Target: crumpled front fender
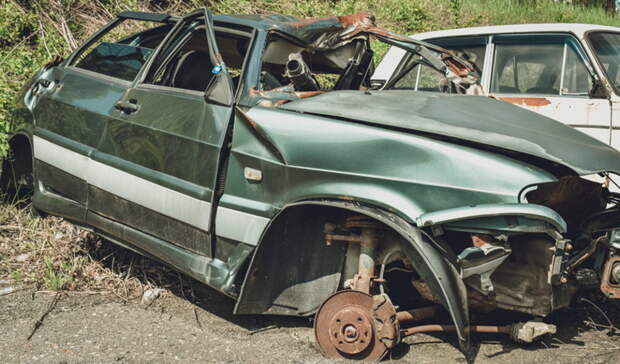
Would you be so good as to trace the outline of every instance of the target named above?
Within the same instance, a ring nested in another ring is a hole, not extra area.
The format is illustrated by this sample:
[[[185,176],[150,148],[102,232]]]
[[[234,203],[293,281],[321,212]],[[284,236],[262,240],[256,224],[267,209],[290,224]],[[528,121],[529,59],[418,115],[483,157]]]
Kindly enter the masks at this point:
[[[404,238],[410,244],[405,244],[402,248],[404,253],[411,261],[418,274],[428,285],[432,291],[433,295],[439,299],[444,307],[450,314],[455,326],[461,350],[467,352],[469,348],[469,315],[466,288],[456,269],[442,253],[431,243],[423,239],[422,232],[416,227],[397,215],[381,209],[351,202],[328,200],[314,200],[297,203],[289,206],[308,204],[337,207],[369,216],[387,225]]]

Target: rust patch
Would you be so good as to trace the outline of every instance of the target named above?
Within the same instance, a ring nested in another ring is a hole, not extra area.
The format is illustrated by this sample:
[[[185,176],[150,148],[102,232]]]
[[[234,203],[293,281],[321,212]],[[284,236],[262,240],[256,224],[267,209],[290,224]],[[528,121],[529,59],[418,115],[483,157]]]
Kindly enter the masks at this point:
[[[620,299],[620,284],[613,283],[611,280],[612,278],[612,272],[613,268],[616,263],[620,262],[620,256],[611,256],[608,260],[605,266],[601,282],[600,288],[601,292],[611,299]]]
[[[374,25],[374,16],[370,12],[366,11],[362,11],[354,14],[346,15],[337,17],[338,21],[345,27],[356,26],[363,26],[368,27]]]
[[[471,239],[472,237],[472,242],[473,246],[478,247],[480,247],[486,244],[490,244],[493,243],[493,237],[489,235],[483,234],[472,234]]]
[[[500,100],[513,104],[517,105],[537,107],[545,106],[551,104],[551,101],[545,98],[535,97],[527,98],[529,97],[499,97]]]
[[[370,26],[374,25],[374,17],[369,11],[364,11],[356,13],[342,16],[306,18],[300,19],[296,21],[287,22],[288,25],[298,28],[309,26],[316,24],[322,23],[326,24],[333,23],[333,28],[347,28],[353,26]]]
[[[460,77],[467,77],[471,73],[475,71],[474,69],[454,59],[452,55],[448,53],[442,53],[441,58],[452,71]]]
[[[395,317],[395,311],[390,302],[375,301],[373,297],[365,293],[353,290],[344,290],[334,294],[323,303],[317,312],[314,323],[314,329],[316,341],[323,355],[328,358],[361,360],[371,362],[377,362],[387,354],[388,350],[399,342],[399,327]]]

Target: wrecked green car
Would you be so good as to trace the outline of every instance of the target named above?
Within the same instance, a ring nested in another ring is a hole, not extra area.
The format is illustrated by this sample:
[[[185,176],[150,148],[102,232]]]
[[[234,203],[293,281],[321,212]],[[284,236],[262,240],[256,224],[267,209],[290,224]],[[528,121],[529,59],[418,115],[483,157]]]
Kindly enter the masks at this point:
[[[313,316],[317,343],[324,356],[378,361],[405,336],[420,332],[453,331],[463,352],[468,350],[471,332],[496,332],[526,343],[556,328],[537,320],[505,326],[475,326],[469,311],[513,310],[539,318],[568,305],[580,290],[599,290],[610,298],[620,298],[620,195],[609,190],[620,170],[620,152],[560,123],[509,104],[484,97],[408,91],[378,91],[372,90],[373,42],[383,42],[414,54],[418,61],[443,73],[451,86],[466,94],[478,87],[478,76],[471,65],[435,46],[391,33],[377,26],[369,13],[306,20],[282,15],[213,16],[205,9],[183,17],[125,11],[66,58],[56,58],[42,68],[24,88],[12,115],[11,154],[2,164],[1,187],[9,195],[31,193],[35,210],[62,217],[113,242],[166,263],[235,299],[237,314]],[[581,177],[599,175],[603,183]]]

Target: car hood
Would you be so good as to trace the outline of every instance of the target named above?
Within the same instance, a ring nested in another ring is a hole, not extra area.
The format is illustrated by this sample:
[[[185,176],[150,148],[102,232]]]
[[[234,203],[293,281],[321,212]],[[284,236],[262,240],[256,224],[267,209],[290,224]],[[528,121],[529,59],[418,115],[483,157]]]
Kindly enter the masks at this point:
[[[539,157],[565,166],[582,175],[604,172],[614,172],[620,174],[620,153],[611,147],[585,134],[554,120],[510,104],[487,97],[440,94],[436,93],[392,90],[367,92],[357,91],[336,91],[284,104],[281,108],[294,111],[334,117],[376,125],[401,129],[482,144]]]

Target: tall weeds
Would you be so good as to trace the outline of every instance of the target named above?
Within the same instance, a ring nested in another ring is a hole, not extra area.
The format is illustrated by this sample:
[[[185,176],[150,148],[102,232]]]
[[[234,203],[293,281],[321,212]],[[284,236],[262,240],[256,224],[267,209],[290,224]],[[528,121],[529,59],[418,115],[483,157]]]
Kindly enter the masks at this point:
[[[417,32],[467,26],[517,23],[576,22],[615,25],[620,24],[618,18],[611,17],[601,8],[586,8],[549,0],[381,0],[300,0],[293,2],[273,0],[87,0],[3,0],[0,6],[0,94],[0,156],[6,154],[6,138],[13,103],[19,89],[40,66],[55,55],[66,55],[87,37],[113,18],[116,13],[125,10],[135,10],[165,12],[179,15],[206,5],[216,13],[283,13],[305,17],[345,14],[365,10],[374,12],[380,24],[394,31],[408,34]],[[377,49],[380,55],[386,49]]]
[[[2,0],[0,7],[0,116],[0,157],[6,153],[6,137],[13,103],[20,87],[41,65],[56,55],[66,56],[88,36],[112,19],[119,11],[132,10],[163,12],[179,15],[206,4],[214,13],[284,13],[302,17],[310,17],[345,14],[365,10],[374,11],[379,24],[397,32],[409,34],[417,32],[467,26],[519,23],[572,22],[619,25],[619,18],[608,16],[603,9],[583,8],[549,0],[526,1],[518,0],[301,0],[294,2],[274,0],[88,0]],[[58,218],[41,219],[33,218],[24,210],[11,205],[0,205],[0,278],[10,277],[15,280],[35,285],[43,289],[87,289],[108,290],[124,296],[130,296],[148,285],[165,285],[168,269],[161,267],[152,270],[147,260],[127,251],[115,249],[110,245]]]

